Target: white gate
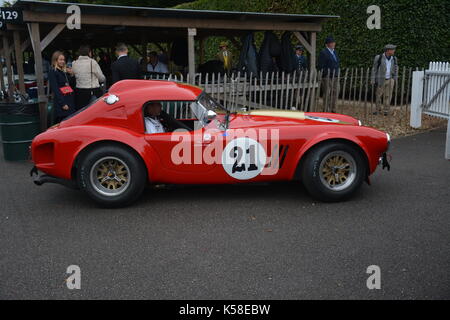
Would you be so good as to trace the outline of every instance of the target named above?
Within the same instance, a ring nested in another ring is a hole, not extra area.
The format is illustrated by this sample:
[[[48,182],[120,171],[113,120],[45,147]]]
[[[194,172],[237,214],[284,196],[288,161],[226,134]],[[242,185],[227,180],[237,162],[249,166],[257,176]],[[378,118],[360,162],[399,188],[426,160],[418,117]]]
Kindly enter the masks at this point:
[[[411,108],[411,114],[410,125],[414,128],[421,128],[421,123],[422,113],[441,118],[448,119],[450,118],[450,64],[442,62],[431,62],[428,70],[424,71],[417,71],[413,73],[412,95]],[[449,120],[447,132],[447,138],[445,155],[446,159],[450,160],[450,122]]]

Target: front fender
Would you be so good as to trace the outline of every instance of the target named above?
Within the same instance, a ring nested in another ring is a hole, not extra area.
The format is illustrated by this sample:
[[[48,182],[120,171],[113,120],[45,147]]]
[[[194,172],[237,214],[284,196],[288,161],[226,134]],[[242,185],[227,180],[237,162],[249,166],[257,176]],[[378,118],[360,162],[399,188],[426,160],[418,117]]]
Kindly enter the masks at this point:
[[[355,135],[342,132],[325,132],[315,136],[311,139],[304,143],[301,147],[297,152],[295,159],[297,160],[293,163],[297,164],[293,169],[291,173],[292,180],[295,178],[296,172],[298,165],[303,157],[310,149],[319,144],[326,141],[335,140],[342,140],[350,142],[360,147],[366,157],[368,161],[368,166],[370,174],[374,172],[378,164],[379,155],[368,147],[359,137]]]
[[[156,153],[150,145],[146,142],[143,134],[139,134],[126,128],[122,128],[103,126],[73,126],[75,127],[60,128],[49,130],[39,135],[33,140],[31,148],[33,161],[39,170],[53,176],[65,179],[72,179],[72,170],[75,161],[81,152],[93,144],[103,141],[110,141],[123,144],[135,150],[143,160],[147,168],[149,178],[151,178],[151,173],[149,168],[153,168],[157,161],[159,161]]]

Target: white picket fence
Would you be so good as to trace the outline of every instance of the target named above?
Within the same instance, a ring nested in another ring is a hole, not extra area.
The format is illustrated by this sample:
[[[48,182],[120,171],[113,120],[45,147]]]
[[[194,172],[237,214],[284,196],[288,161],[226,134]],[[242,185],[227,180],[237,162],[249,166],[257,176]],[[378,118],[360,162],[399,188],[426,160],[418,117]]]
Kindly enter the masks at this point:
[[[411,106],[411,112],[410,125],[414,128],[420,128],[421,124],[422,114],[425,114],[446,119],[450,119],[450,63],[446,62],[431,62],[428,70],[422,71],[417,71],[413,73],[412,95]],[[449,120],[447,132],[447,138],[445,155],[446,159],[450,160],[450,122]]]

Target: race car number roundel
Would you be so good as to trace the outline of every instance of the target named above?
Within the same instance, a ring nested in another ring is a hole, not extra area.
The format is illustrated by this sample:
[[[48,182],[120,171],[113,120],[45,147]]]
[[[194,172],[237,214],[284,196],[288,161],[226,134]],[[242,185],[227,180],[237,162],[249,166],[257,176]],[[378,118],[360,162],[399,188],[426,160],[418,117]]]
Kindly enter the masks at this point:
[[[229,142],[222,153],[222,165],[227,174],[236,179],[241,180],[248,180],[256,177],[262,172],[266,163],[266,151],[260,143],[253,139],[246,137],[240,137],[242,138],[237,138]]]

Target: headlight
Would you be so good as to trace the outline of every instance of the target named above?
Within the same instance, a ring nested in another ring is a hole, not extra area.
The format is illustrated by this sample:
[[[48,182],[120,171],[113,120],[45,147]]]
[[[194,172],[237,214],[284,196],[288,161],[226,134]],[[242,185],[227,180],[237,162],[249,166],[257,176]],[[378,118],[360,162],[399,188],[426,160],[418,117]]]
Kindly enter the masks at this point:
[[[114,104],[120,100],[121,99],[117,96],[113,94],[111,94],[102,99],[109,105],[110,105]]]
[[[391,138],[389,134],[387,133],[386,132],[387,141],[388,149],[389,149],[391,142]]]
[[[358,125],[361,126],[362,126],[362,124],[361,120],[358,120]]]

